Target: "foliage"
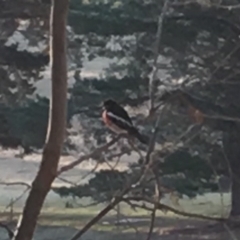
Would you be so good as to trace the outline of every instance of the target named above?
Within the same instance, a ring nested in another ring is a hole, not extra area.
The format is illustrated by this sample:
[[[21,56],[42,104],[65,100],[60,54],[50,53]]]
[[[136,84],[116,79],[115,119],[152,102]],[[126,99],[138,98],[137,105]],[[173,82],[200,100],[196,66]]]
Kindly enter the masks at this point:
[[[235,23],[238,18],[237,11],[229,13],[228,9],[214,6],[204,7],[196,3],[190,4],[172,4],[164,22],[162,31],[158,74],[159,79],[157,103],[162,103],[163,96],[167,93],[173,97],[177,88],[184,97],[185,101],[174,101],[169,111],[165,111],[162,117],[158,142],[172,142],[192,124],[191,120],[196,121],[195,110],[199,110],[201,114],[205,114],[200,123],[199,135],[186,145],[183,152],[178,149],[170,154],[160,168],[162,177],[168,177],[173,174],[179,173],[186,180],[180,181],[178,177],[171,188],[185,194],[193,196],[207,190],[217,190],[217,173],[228,175],[226,164],[222,151],[223,138],[231,130],[232,123],[228,118],[238,118],[238,94],[235,85],[239,79],[238,75],[239,49],[236,45],[240,31]],[[114,62],[106,72],[106,76],[103,81],[99,79],[87,79],[76,83],[71,91],[74,104],[78,106],[78,112],[86,115],[94,122],[99,122],[99,104],[105,97],[113,97],[127,107],[138,107],[139,114],[135,114],[135,120],[140,122],[145,114],[143,109],[148,99],[148,82],[152,72],[153,54],[153,43],[155,39],[157,19],[162,6],[154,1],[93,1],[86,2],[72,1],[69,22],[75,32],[81,34],[81,38],[86,47],[89,59],[99,56],[112,58]],[[97,124],[94,128],[89,127],[89,132],[98,132],[94,137],[104,138],[99,133],[101,124]],[[144,123],[144,128],[150,134],[154,119]],[[101,188],[89,183],[88,188],[101,193]],[[95,175],[96,181],[105,186],[107,182]],[[114,43],[116,47],[110,47],[109,41]],[[86,189],[86,185],[73,188]],[[156,111],[155,117],[163,113]],[[69,192],[76,191],[71,188]]]
[[[43,97],[37,96],[37,98],[33,100],[29,100],[24,106],[18,105],[11,106],[11,107],[4,105],[1,106],[1,125],[2,127],[0,132],[2,136],[3,135],[9,136],[13,138],[16,137],[22,140],[20,145],[29,146],[37,148],[42,148],[45,141],[48,123],[49,107],[49,99]],[[68,111],[67,120],[68,122],[72,115],[73,110],[71,105],[69,103]]]
[[[239,175],[239,160],[240,154],[236,145],[228,144],[239,140],[235,133],[239,131],[239,95],[237,87],[239,83],[239,49],[238,44],[240,31],[239,24],[239,9],[232,10],[226,6],[235,4],[233,0],[224,1],[218,5],[214,4],[171,2],[166,16],[163,23],[158,61],[156,106],[161,105],[150,117],[144,118],[151,113],[147,106],[149,98],[148,85],[153,72],[154,53],[153,48],[156,37],[157,19],[164,3],[153,0],[110,1],[86,1],[72,0],[70,4],[69,24],[73,33],[70,43],[73,48],[70,54],[74,56],[75,82],[69,90],[69,104],[72,108],[69,127],[81,140],[81,145],[75,144],[84,152],[89,152],[107,140],[109,133],[104,127],[100,119],[101,103],[104,99],[111,97],[115,99],[128,109],[135,123],[147,134],[151,134],[156,119],[161,113],[161,118],[155,151],[159,153],[163,145],[171,142],[171,151],[166,155],[157,157],[164,160],[158,167],[158,173],[162,179],[162,184],[166,187],[191,197],[208,190],[216,191],[218,174],[229,175],[229,164],[235,175]],[[64,193],[80,197],[92,195],[95,201],[109,201],[113,184],[122,189],[122,185],[110,179],[111,174],[133,176],[138,173],[142,159],[138,163],[130,165],[128,172],[120,172],[113,170],[100,172],[86,185],[65,189]],[[100,78],[87,78],[81,76],[82,61],[85,56],[90,61],[98,57],[105,57],[111,59],[110,66]],[[102,154],[94,159],[100,162],[117,160],[116,155],[124,155],[127,151],[130,157],[135,153],[126,141],[115,145],[110,152]],[[146,154],[146,147],[136,143],[142,154]],[[151,182],[146,187],[153,194]],[[9,74],[0,72],[6,79]],[[193,125],[197,125],[196,129],[188,130]],[[227,153],[227,162],[223,153]],[[235,180],[236,189],[240,189]],[[12,82],[8,81],[9,87]]]

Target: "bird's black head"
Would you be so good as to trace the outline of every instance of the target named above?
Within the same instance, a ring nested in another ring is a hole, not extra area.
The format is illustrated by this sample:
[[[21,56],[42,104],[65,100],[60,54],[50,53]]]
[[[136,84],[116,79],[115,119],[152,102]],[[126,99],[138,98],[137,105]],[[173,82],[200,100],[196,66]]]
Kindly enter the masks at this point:
[[[108,110],[108,109],[113,107],[118,104],[113,100],[111,99],[108,99],[104,101],[103,104],[103,108]]]

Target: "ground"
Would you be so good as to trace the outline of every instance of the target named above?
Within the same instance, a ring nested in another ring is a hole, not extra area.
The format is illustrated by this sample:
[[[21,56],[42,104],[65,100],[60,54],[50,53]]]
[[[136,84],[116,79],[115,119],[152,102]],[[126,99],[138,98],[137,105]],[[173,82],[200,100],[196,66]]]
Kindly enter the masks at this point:
[[[39,219],[39,224],[34,237],[35,240],[66,240],[71,238],[76,231],[86,224],[87,221],[97,214],[104,205],[100,205],[86,208],[81,206],[75,207],[78,205],[70,199],[62,199],[54,193],[50,192],[45,202],[44,208]],[[169,213],[165,213],[159,212],[157,216],[153,235],[151,239],[172,240],[200,240],[204,239],[217,240],[232,240],[240,239],[240,231],[224,225],[216,225],[216,223],[194,219],[185,218]],[[116,211],[112,211],[88,232],[81,239],[88,240],[116,239],[115,240],[147,239],[148,230],[150,223],[149,212],[141,210],[135,212],[123,203],[120,207],[120,215],[116,216]],[[192,200],[186,198],[179,200],[179,206],[175,206],[168,197],[164,199],[163,203],[173,206],[183,211],[202,214],[210,216],[226,216],[229,210],[230,194],[217,194],[209,193]],[[34,176],[38,167],[40,156],[30,156],[24,159],[15,158],[8,152],[2,152],[0,159],[0,182],[25,182],[30,183]],[[25,200],[25,196],[16,202],[15,201],[25,188],[25,186],[17,185],[10,186],[0,185],[0,192],[1,196],[0,201],[0,217],[2,221],[11,222],[16,222]],[[77,182],[86,181],[86,178],[82,179],[93,167],[95,163],[87,162],[62,176],[71,181]],[[0,240],[7,239],[7,235],[4,229],[0,229]],[[62,158],[61,164],[65,164],[74,158]],[[66,208],[66,201],[71,203],[76,206],[73,208]],[[57,179],[54,184],[59,185],[67,184]],[[119,167],[121,169],[125,168],[124,160]],[[12,207],[6,208],[12,200],[14,203]],[[85,204],[89,201],[85,199],[81,204]],[[14,229],[14,224],[10,226]]]

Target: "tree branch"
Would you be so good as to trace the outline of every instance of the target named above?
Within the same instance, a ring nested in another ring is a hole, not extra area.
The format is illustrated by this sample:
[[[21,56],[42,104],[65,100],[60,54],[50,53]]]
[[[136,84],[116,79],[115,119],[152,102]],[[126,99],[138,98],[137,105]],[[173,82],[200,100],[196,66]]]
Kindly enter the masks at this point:
[[[152,236],[153,231],[156,217],[156,210],[157,210],[154,206],[154,210],[153,208],[151,215],[151,220],[149,230],[148,235],[146,240],[150,240]]]
[[[200,214],[190,213],[182,211],[179,210],[169,206],[156,201],[152,199],[147,197],[138,196],[136,197],[132,197],[124,198],[124,201],[143,201],[152,204],[156,206],[158,210],[164,210],[169,211],[175,214],[191,218],[195,218],[200,219],[213,221],[222,222],[229,220],[225,218],[213,217],[207,216]]]
[[[161,39],[163,24],[164,18],[166,14],[168,7],[169,0],[165,0],[163,8],[158,20],[158,26],[156,36],[156,40],[154,48],[154,55],[153,70],[153,74],[149,82],[149,88],[150,106],[150,110],[151,112],[154,108],[154,100],[155,94],[157,87],[158,75],[157,77],[158,72],[157,59],[158,61],[160,43]]]
[[[131,188],[131,184],[129,184],[119,195],[117,198],[116,196],[112,202],[111,202],[93,218],[79,231],[69,240],[76,240],[78,239],[94,225],[110,211],[118,204],[120,203],[123,197],[126,193],[128,193]]]
[[[14,185],[21,186],[26,186],[28,189],[31,188],[31,185],[25,182],[18,181],[20,182],[0,182],[0,185],[11,186],[16,186]]]
[[[120,135],[114,138],[109,142],[102,146],[96,149],[92,152],[86,155],[80,157],[76,160],[71,163],[61,167],[58,171],[57,174],[58,175],[62,174],[62,173],[67,171],[73,168],[78,165],[84,161],[97,156],[103,152],[107,150],[118,141],[121,137]]]

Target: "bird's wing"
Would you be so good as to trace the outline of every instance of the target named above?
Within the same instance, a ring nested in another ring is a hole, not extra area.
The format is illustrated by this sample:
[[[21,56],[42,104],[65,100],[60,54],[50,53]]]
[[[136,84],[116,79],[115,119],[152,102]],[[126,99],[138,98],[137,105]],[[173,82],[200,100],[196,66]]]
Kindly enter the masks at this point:
[[[131,125],[132,125],[132,121],[128,114],[123,107],[122,107],[118,105],[117,105],[112,109],[110,111],[111,113],[120,118],[126,121]]]
[[[107,116],[112,123],[121,129],[128,130],[126,131],[131,131],[134,127],[132,123],[131,119],[126,111],[120,106],[114,106],[114,108],[108,110],[107,112]]]

